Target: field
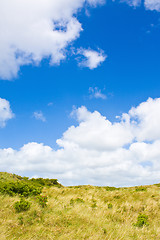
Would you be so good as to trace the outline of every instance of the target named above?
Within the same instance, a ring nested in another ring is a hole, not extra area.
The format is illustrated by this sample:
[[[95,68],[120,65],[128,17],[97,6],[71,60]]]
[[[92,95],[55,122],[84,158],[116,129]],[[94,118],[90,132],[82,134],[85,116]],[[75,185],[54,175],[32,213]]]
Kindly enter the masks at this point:
[[[87,186],[82,186],[64,187],[55,183],[48,185],[43,183],[42,193],[30,194],[23,196],[17,193],[13,194],[3,192],[1,187],[0,198],[0,240],[15,240],[47,240],[51,239],[68,240],[77,240],[81,239],[98,240],[128,240],[132,239],[155,240],[160,240],[160,184],[145,186],[126,188],[101,187]],[[25,182],[25,184],[31,184],[27,178],[21,178],[16,175],[5,173],[0,173],[0,186],[3,186],[4,183],[11,184],[11,182]],[[30,203],[30,208],[25,211],[16,211],[15,203],[21,199]],[[46,201],[39,201],[45,197]],[[37,189],[40,185],[36,182]]]

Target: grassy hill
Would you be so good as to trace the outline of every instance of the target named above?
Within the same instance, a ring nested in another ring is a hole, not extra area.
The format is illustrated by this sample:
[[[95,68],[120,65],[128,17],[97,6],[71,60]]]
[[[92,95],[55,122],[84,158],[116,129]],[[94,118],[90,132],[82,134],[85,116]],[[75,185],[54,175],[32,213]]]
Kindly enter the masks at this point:
[[[143,240],[160,240],[160,184],[146,186],[127,188],[100,187],[86,186],[63,187],[56,179],[49,180],[41,179],[36,180],[34,179],[23,178],[14,174],[4,173],[0,173],[0,240],[12,239],[19,240],[47,240],[51,239],[68,240],[77,240],[81,239],[100,240],[106,239],[107,240],[128,240],[132,239]]]

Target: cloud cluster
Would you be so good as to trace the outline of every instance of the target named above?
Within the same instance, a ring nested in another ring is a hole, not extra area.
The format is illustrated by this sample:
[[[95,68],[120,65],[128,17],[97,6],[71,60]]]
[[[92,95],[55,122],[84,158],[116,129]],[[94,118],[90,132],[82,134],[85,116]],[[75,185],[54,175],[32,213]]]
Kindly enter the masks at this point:
[[[93,69],[97,68],[100,64],[104,62],[107,56],[104,54],[102,50],[97,51],[89,49],[81,49],[83,48],[79,49],[78,54],[82,55],[83,57],[84,58],[80,59],[79,64],[78,62],[79,66],[83,67],[87,67],[92,70]]]
[[[141,0],[121,0],[121,2],[125,2],[129,5],[135,7],[140,6],[141,2]]]
[[[43,115],[42,111],[36,111],[33,113],[33,117],[37,120],[41,120],[43,122],[47,121],[46,120],[45,116]]]
[[[160,0],[145,0],[144,4],[145,4],[146,9],[151,10],[153,10],[160,11]]]
[[[0,159],[1,171],[7,171],[30,176],[37,176],[57,178],[65,185],[86,184],[103,185],[126,186],[155,183],[160,181],[160,124],[160,98],[156,99],[149,98],[146,102],[141,103],[139,106],[131,108],[129,112],[123,114],[113,123],[96,111],[92,112],[88,111],[84,106],[74,110],[75,111],[71,114],[75,116],[78,122],[78,126],[72,126],[63,134],[62,138],[57,140],[59,148],[55,150],[48,146],[36,143],[29,143],[23,146],[20,150],[16,150],[9,148],[0,150]]]
[[[89,97],[91,98],[102,99],[104,100],[108,97],[103,93],[102,93],[101,89],[100,89],[96,87],[95,88],[91,87],[89,89],[89,95],[90,93]]]
[[[66,57],[66,47],[74,40],[79,37],[82,27],[76,16],[77,12],[86,5],[89,5],[95,8],[98,4],[102,4],[106,1],[100,0],[75,0],[77,1],[69,0],[30,0],[0,0],[0,30],[1,34],[0,41],[0,78],[5,79],[9,79],[17,76],[20,66],[28,64],[39,64],[43,58],[50,58],[50,64],[60,64],[58,63]]]
[[[121,2],[125,2],[129,5],[134,7],[141,6],[139,5],[144,4],[144,6],[146,9],[147,10],[153,10],[160,11],[160,0],[143,0],[145,1],[139,0],[121,0]]]
[[[0,127],[5,127],[6,123],[8,120],[13,118],[14,117],[14,113],[13,115],[12,111],[10,107],[10,104],[7,100],[0,98]]]
[[[37,65],[45,58],[50,59],[50,65],[58,64],[67,57],[67,48],[73,41],[79,37],[82,30],[82,26],[77,17],[77,14],[83,7],[88,6],[95,7],[100,4],[104,4],[106,0],[57,0],[59,1],[53,0],[0,0],[0,30],[1,34],[0,39],[0,79],[10,79],[17,76],[21,66],[31,64]],[[83,61],[78,64],[92,69],[93,69],[100,65],[107,57],[100,51],[82,49],[81,53],[84,57]],[[160,11],[160,0],[145,0],[144,5],[147,10],[153,10]],[[121,0],[118,2],[125,2],[131,6],[136,7],[141,5],[142,1],[140,0]]]

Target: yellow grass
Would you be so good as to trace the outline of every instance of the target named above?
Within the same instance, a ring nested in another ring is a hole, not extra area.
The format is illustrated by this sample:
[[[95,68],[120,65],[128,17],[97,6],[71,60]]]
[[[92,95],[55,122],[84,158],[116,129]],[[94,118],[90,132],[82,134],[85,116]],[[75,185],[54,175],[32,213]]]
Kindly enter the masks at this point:
[[[68,240],[77,240],[81,239],[98,240],[128,240],[132,239],[143,240],[160,240],[160,187],[155,185],[145,187],[147,191],[136,191],[135,188],[122,188],[118,190],[108,191],[103,187],[86,186],[57,188],[58,187],[44,188],[42,193],[48,196],[47,208],[41,208],[34,198],[30,197],[27,200],[31,202],[31,207],[28,211],[20,213],[16,213],[14,207],[14,203],[19,200],[18,196],[11,197],[6,195],[0,195],[0,240],[11,240],[47,240],[51,239]],[[138,213],[146,214],[148,217],[149,226],[144,226],[140,228],[133,225],[137,222]],[[111,203],[113,207],[108,209],[108,203]]]

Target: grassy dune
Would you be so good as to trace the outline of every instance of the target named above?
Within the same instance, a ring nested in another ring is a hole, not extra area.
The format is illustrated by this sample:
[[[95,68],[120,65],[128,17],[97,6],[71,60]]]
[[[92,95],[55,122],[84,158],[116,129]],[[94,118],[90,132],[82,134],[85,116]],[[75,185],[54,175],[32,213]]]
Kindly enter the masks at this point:
[[[12,239],[21,240],[41,240],[57,239],[62,240],[86,239],[95,240],[113,240],[115,239],[120,240],[124,239],[127,240],[131,239],[156,240],[160,240],[160,185],[154,185],[141,187],[123,188],[118,189],[106,187],[80,186],[71,187],[55,186],[44,186],[41,195],[47,195],[48,201],[47,206],[43,208],[36,199],[36,196],[25,197],[26,200],[32,204],[29,210],[21,212],[16,212],[14,205],[17,200],[18,202],[21,197],[17,194],[10,196],[4,193],[0,193],[0,240]],[[7,181],[22,181],[15,175],[4,173],[0,173],[0,183]],[[139,215],[141,214],[147,218],[146,223],[138,224],[137,220]]]

